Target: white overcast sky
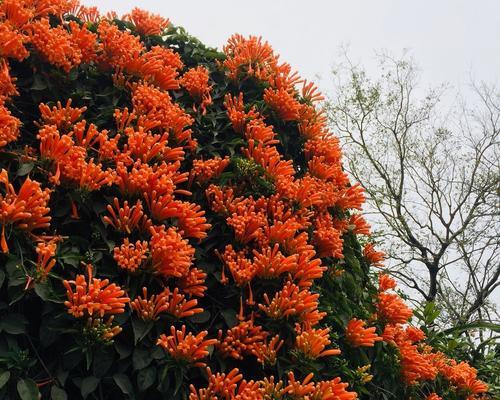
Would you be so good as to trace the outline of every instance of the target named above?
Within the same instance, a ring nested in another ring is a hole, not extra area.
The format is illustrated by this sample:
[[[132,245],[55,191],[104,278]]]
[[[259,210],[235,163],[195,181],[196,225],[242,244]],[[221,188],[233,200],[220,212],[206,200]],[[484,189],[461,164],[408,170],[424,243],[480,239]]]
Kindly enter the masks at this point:
[[[416,1],[394,0],[244,0],[140,0],[81,0],[82,4],[98,6],[101,11],[115,10],[121,15],[136,6],[166,16],[176,25],[181,25],[208,45],[220,48],[232,33],[260,35],[271,44],[282,60],[290,63],[303,77],[316,80],[321,77],[320,87],[327,93],[331,90],[329,72],[337,59],[340,46],[348,44],[352,58],[366,66],[369,72],[377,73],[374,56],[375,50],[386,50],[398,56],[405,49],[409,49],[423,72],[421,83],[425,86],[434,85],[444,82],[457,86],[467,83],[471,74],[477,79],[492,83],[497,82],[497,75],[500,70],[500,0],[422,0]]]

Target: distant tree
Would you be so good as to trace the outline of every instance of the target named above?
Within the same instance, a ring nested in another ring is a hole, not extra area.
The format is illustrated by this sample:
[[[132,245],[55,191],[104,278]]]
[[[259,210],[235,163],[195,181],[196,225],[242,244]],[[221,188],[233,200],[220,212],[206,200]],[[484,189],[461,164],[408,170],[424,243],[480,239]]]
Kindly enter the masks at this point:
[[[372,214],[372,222],[381,237],[381,244],[390,259],[388,266],[394,275],[416,292],[427,302],[437,302],[442,310],[441,318],[452,326],[486,320],[492,322],[498,321],[498,309],[491,297],[500,284],[499,239],[499,170],[500,92],[495,86],[482,83],[471,84],[474,101],[466,104],[459,95],[449,111],[440,103],[448,92],[445,85],[424,92],[419,86],[419,72],[414,61],[407,56],[397,59],[385,54],[377,55],[381,71],[378,78],[371,80],[363,68],[351,62],[346,52],[345,61],[334,73],[336,92],[326,105],[333,131],[340,136],[347,160],[345,166],[356,180],[362,183],[368,196]]]

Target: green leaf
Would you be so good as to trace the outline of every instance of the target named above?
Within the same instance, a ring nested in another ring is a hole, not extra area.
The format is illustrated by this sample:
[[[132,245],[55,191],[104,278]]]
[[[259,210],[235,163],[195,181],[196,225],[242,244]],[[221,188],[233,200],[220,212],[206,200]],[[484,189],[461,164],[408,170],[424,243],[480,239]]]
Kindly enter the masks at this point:
[[[136,344],[146,336],[153,326],[154,325],[150,322],[145,322],[141,319],[137,318],[132,318],[132,325],[134,333],[135,344]]]
[[[118,373],[113,376],[113,378],[115,382],[124,394],[128,394],[129,395],[133,394],[133,388],[131,383],[129,379],[126,375],[122,373]]]
[[[23,165],[22,163],[17,171],[17,176],[20,177],[24,176],[30,173],[34,167],[34,163],[24,163]]]
[[[0,373],[0,389],[9,381],[10,377],[10,372],[8,371],[2,371],[4,372]]]
[[[10,334],[16,335],[21,334],[25,332],[25,328],[28,324],[26,318],[22,314],[16,313],[11,313],[1,320],[0,321],[0,332],[4,331]]]
[[[137,377],[137,384],[140,391],[144,391],[150,387],[151,386],[152,386],[156,379],[156,368],[153,366],[151,366],[146,368],[139,371]]]
[[[5,272],[2,270],[0,270],[0,288],[2,287],[3,283],[5,280]]]
[[[82,380],[80,389],[83,398],[86,399],[88,395],[95,391],[99,383],[99,379],[97,377],[93,376],[88,376]]]
[[[17,384],[17,391],[19,395],[22,400],[38,400],[40,395],[39,391],[34,381],[30,379],[20,379]]]
[[[51,399],[54,400],[67,400],[67,394],[64,389],[60,388],[56,386],[53,386],[51,389]]]
[[[133,361],[133,365],[135,370],[140,370],[146,367],[151,363],[152,359],[152,358],[147,350],[136,348],[134,351],[132,359]]]

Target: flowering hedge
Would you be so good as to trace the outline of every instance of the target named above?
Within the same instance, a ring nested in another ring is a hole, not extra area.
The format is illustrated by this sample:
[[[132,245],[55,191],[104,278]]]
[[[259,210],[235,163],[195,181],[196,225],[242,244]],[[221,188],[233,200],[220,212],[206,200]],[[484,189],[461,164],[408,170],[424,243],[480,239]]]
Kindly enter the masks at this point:
[[[314,105],[323,99],[313,84],[302,79],[259,38],[233,35],[221,52],[208,48],[159,16],[136,9],[119,20],[115,14],[102,15],[71,0],[4,0],[0,5],[0,398],[105,399],[319,399],[328,400],[375,399],[485,399],[487,388],[470,365],[450,359],[426,344],[425,332],[409,323],[412,313],[395,290],[395,282],[381,271],[383,256],[370,241],[369,226],[359,212],[364,200],[363,191],[343,172],[338,139],[328,131],[324,114]]]

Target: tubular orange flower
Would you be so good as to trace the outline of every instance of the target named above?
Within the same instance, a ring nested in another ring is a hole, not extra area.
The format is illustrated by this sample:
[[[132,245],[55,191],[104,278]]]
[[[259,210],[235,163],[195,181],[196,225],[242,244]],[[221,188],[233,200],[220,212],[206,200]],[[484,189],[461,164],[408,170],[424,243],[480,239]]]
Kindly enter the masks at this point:
[[[196,390],[195,385],[190,385],[190,392],[189,400],[214,400],[219,398],[227,400],[236,399],[235,395],[237,389],[238,383],[242,380],[243,376],[236,367],[227,374],[223,373],[212,374],[211,370],[207,366],[208,383],[209,381],[207,388]]]
[[[301,290],[298,286],[288,281],[281,291],[277,292],[271,301],[266,293],[263,295],[266,305],[260,304],[258,305],[261,310],[272,319],[286,318],[293,315],[297,316],[301,322],[311,327],[318,323],[326,314],[318,311],[318,301],[319,295],[311,293],[306,289]]]
[[[37,260],[36,269],[38,276],[41,280],[45,280],[48,275],[56,263],[55,255],[57,247],[57,242],[61,239],[57,237],[47,242],[41,242],[37,244],[36,250],[37,256]]]
[[[230,163],[230,159],[226,156],[223,160],[219,157],[214,157],[216,158],[205,160],[193,160],[193,167],[190,174],[190,186],[194,179],[201,184],[205,184],[206,183],[213,178],[217,178],[225,169]]]
[[[306,357],[314,359],[327,356],[338,355],[342,352],[338,349],[331,349],[325,350],[325,347],[331,344],[329,337],[330,328],[318,329],[314,329],[310,328],[302,331],[296,337],[296,342],[295,347]]]
[[[72,102],[72,99],[68,99],[66,105],[63,107],[60,101],[57,101],[56,105],[51,108],[47,105],[43,103],[40,103],[39,108],[41,116],[42,121],[47,125],[55,125],[59,129],[67,129],[73,124],[78,121],[84,112],[86,111],[87,107],[75,108],[71,106]]]
[[[377,310],[379,317],[391,324],[405,324],[413,314],[412,310],[409,308],[397,294],[382,292],[378,294]]]
[[[2,233],[0,242],[2,251],[8,253],[8,247],[5,234],[5,226],[8,224],[13,224],[20,229],[30,232],[36,229],[43,228],[47,228],[51,219],[49,215],[50,210],[47,206],[50,196],[50,189],[41,190],[41,184],[28,178],[24,181],[17,194],[13,186],[9,181],[7,170],[2,169],[0,172],[0,184],[4,185],[6,194],[4,196],[0,194],[0,222],[2,226]]]
[[[141,267],[142,263],[147,259],[148,245],[146,241],[138,241],[134,244],[129,242],[129,238],[125,238],[123,244],[119,247],[115,247],[113,251],[113,256],[118,265],[123,269],[127,270],[130,272],[134,272]]]
[[[376,251],[375,248],[374,244],[370,243],[368,243],[364,246],[363,253],[363,254],[367,262],[371,264],[376,267],[383,267],[383,262],[385,258],[385,253],[381,251]]]
[[[296,254],[286,257],[279,251],[279,246],[277,243],[272,247],[264,247],[261,251],[253,250],[254,258],[253,263],[256,269],[256,275],[265,279],[276,278],[285,273],[296,271],[297,267],[297,261],[298,257]]]
[[[233,249],[232,245],[227,245],[224,252],[221,257],[222,260],[229,269],[232,275],[234,280],[238,286],[243,287],[249,284],[255,276],[257,271],[256,266],[246,256],[245,251],[241,251],[237,252]]]
[[[103,217],[103,222],[112,226],[115,230],[129,234],[138,227],[141,222],[145,217],[142,206],[142,203],[139,199],[134,206],[130,207],[126,200],[121,208],[118,198],[115,197],[113,201],[113,206],[108,204],[107,206],[107,210],[110,216],[107,215]]]
[[[22,33],[18,31],[8,22],[2,22],[0,25],[0,41],[2,45],[0,49],[0,57],[11,58],[21,61],[28,57],[29,53],[24,44],[28,41],[28,37]]]
[[[169,310],[169,296],[170,292],[164,291],[156,295],[151,295],[148,299],[147,288],[143,287],[142,291],[144,296],[139,296],[134,299],[130,304],[131,307],[138,315],[141,318],[145,321],[149,321],[158,320],[161,313]]]
[[[288,384],[283,391],[288,394],[292,399],[297,399],[306,398],[308,395],[313,393],[315,389],[314,384],[312,381],[314,374],[310,373],[306,376],[302,382],[296,380],[292,370],[288,375]]]
[[[384,339],[376,334],[376,327],[365,328],[366,322],[355,318],[353,318],[348,322],[345,333],[347,341],[354,347],[373,347],[376,342]]]
[[[358,209],[356,210],[361,210],[363,204],[365,200],[364,190],[359,183],[347,187],[341,190],[338,200],[336,202],[336,206],[337,206],[344,210],[351,208]]]
[[[429,394],[426,398],[426,400],[442,400],[442,397],[438,396],[436,393],[433,393]]]
[[[357,399],[357,394],[354,392],[349,392],[345,389],[350,385],[347,383],[343,383],[339,377],[337,377],[332,380],[326,381],[321,381],[316,384],[315,391],[311,397],[312,399],[335,400],[353,400]]]
[[[283,160],[281,155],[275,147],[269,146],[264,146],[262,142],[255,143],[253,139],[248,140],[248,147],[242,150],[247,158],[252,159],[264,168],[269,175],[275,179],[285,179],[294,175],[295,171],[291,160]]]
[[[252,350],[252,354],[256,356],[258,362],[264,365],[275,365],[277,360],[277,354],[280,349],[283,345],[284,341],[280,339],[279,335],[275,335],[270,341],[260,342],[255,343]]]
[[[249,320],[242,321],[237,325],[227,331],[226,336],[222,340],[222,329],[218,332],[219,342],[217,348],[220,353],[225,357],[231,357],[241,361],[245,355],[253,354],[256,349],[263,343],[268,334],[268,333],[264,331],[260,325],[255,326],[252,319]]]
[[[101,163],[95,163],[91,158],[89,162],[85,163],[81,171],[81,175],[78,184],[81,189],[88,191],[92,191],[99,190],[103,186],[111,186],[114,182],[115,178],[115,174],[114,170],[110,169],[103,170]]]
[[[234,230],[236,240],[244,244],[248,243],[259,238],[263,232],[262,228],[266,225],[266,215],[262,212],[255,212],[253,206],[251,206],[246,209],[241,210],[241,214],[234,213],[226,219],[227,224],[233,228]]]
[[[233,80],[254,76],[258,79],[265,80],[270,80],[276,71],[278,57],[274,55],[272,48],[267,42],[262,42],[261,37],[250,36],[247,40],[242,35],[236,34],[229,38],[227,44],[222,48],[227,57],[222,64],[227,71],[229,78]]]
[[[130,13],[124,16],[124,19],[131,21],[135,26],[136,30],[143,35],[159,35],[167,28],[169,24],[169,20],[155,14],[152,14],[144,10],[138,8],[134,8]]]
[[[300,103],[296,100],[294,96],[284,89],[273,90],[273,89],[268,88],[264,90],[264,94],[263,98],[266,103],[272,110],[276,112],[279,117],[284,121],[294,121],[298,119],[299,115]]]
[[[61,26],[52,28],[47,17],[30,24],[30,41],[43,57],[50,63],[61,68],[67,73],[75,66],[80,64],[82,56],[81,50],[72,42],[71,36],[66,29]]]
[[[185,88],[191,97],[200,103],[200,108],[203,115],[206,113],[206,107],[212,103],[211,94],[210,96],[211,85],[209,85],[209,74],[207,69],[201,65],[195,68],[192,68],[185,72],[180,81],[180,85]],[[192,109],[196,110],[195,105]]]
[[[131,308],[144,320],[156,320],[161,313],[165,312],[177,318],[185,318],[203,312],[203,308],[195,308],[197,305],[197,300],[194,299],[187,301],[184,295],[179,293],[178,288],[175,288],[173,292],[168,288],[159,294],[153,295],[149,298],[147,296],[147,289],[143,286],[143,297],[139,296],[131,302]]]
[[[191,333],[186,334],[186,328],[184,324],[179,332],[174,326],[171,326],[171,335],[169,336],[162,334],[156,343],[164,348],[174,359],[187,361],[198,367],[203,367],[207,365],[203,362],[198,361],[207,357],[209,353],[207,347],[217,344],[217,339],[212,339],[204,340],[208,333],[207,331],[202,331],[195,336]]]
[[[81,318],[86,315],[91,316],[96,315],[101,318],[107,314],[118,314],[124,312],[125,305],[129,302],[129,298],[125,295],[125,291],[115,284],[110,283],[108,279],[100,280],[102,279],[92,278],[92,265],[88,264],[87,267],[88,280],[82,275],[77,275],[75,279],[70,281],[64,280],[63,283],[67,291],[67,299],[64,303],[68,309],[68,313],[77,318]]]
[[[320,257],[331,257],[340,259],[343,258],[343,241],[341,237],[342,232],[334,228],[332,218],[328,212],[324,214],[320,215],[315,219],[314,241]]]
[[[396,284],[395,280],[390,277],[389,275],[383,273],[379,273],[379,291],[385,291],[396,288]]]
[[[204,271],[200,270],[197,268],[191,268],[187,275],[178,280],[177,285],[186,295],[198,297],[203,297],[205,292],[207,289],[205,282],[207,275]]]
[[[107,65],[116,67],[117,68],[123,67],[131,58],[138,57],[145,49],[139,37],[133,35],[126,31],[120,31],[117,26],[103,19],[98,26],[98,35],[103,47],[103,60]]]
[[[4,147],[8,144],[18,139],[19,133],[19,128],[21,123],[19,119],[11,115],[10,111],[2,104],[0,98],[0,148]]]
[[[70,21],[68,25],[70,29],[71,35],[71,40],[75,47],[79,49],[81,53],[81,63],[90,63],[96,61],[101,50],[101,45],[97,41],[97,34],[90,32],[85,24],[80,25],[74,21]]]
[[[195,250],[177,231],[176,229],[171,227],[167,229],[163,225],[160,227],[151,227],[151,236],[150,245],[152,261],[152,268],[154,272],[161,275],[166,278],[170,277],[181,278],[187,274],[191,265]]]
[[[370,230],[370,226],[362,215],[358,214],[352,214],[349,220],[349,229],[355,234],[370,236],[371,234]]]
[[[227,114],[235,132],[239,133],[243,133],[246,128],[246,124],[253,120],[260,118],[259,114],[253,105],[248,112],[245,112],[245,106],[243,100],[243,93],[240,92],[238,96],[239,97],[233,96],[230,94],[226,94],[224,100],[224,105],[227,111]]]

